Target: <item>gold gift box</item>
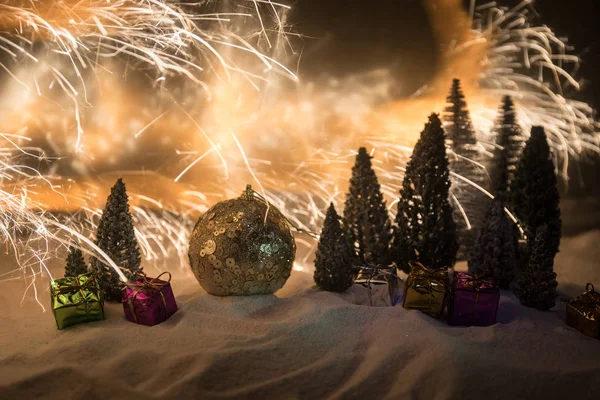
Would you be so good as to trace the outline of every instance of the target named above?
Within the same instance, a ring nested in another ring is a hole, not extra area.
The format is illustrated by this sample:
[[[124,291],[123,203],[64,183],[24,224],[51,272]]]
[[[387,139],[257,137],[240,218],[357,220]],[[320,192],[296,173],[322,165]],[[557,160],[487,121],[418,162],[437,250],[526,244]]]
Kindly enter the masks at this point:
[[[416,262],[410,264],[411,270],[404,287],[404,294],[403,307],[406,309],[412,309],[419,310],[426,314],[438,319],[442,317],[444,309],[446,305],[448,288],[449,286],[447,269],[428,269],[421,264]]]
[[[600,293],[596,292],[592,284],[588,283],[586,287],[586,292],[583,294],[568,302],[566,309],[566,321],[568,325],[575,328],[585,335],[600,339]]]

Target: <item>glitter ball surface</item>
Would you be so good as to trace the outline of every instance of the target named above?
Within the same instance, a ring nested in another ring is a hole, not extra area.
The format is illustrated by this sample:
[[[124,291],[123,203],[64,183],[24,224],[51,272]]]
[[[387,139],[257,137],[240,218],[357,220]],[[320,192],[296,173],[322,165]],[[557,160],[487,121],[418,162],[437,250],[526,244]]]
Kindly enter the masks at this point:
[[[268,208],[265,202],[244,193],[241,198],[218,203],[206,212],[197,222],[190,239],[189,257],[192,270],[202,287],[210,294],[221,296],[271,294],[282,288],[290,275],[295,256],[296,246],[289,224],[281,213],[273,206]]]

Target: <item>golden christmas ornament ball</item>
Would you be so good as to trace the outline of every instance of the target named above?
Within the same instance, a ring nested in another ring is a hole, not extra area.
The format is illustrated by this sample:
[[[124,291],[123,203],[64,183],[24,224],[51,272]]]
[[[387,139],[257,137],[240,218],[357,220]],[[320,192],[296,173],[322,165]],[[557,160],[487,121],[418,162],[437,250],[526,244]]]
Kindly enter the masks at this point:
[[[206,212],[197,222],[190,239],[189,257],[192,270],[203,288],[210,294],[219,296],[242,295],[271,294],[282,288],[290,275],[295,257],[296,247],[289,223],[279,210],[259,198],[249,185],[240,198],[219,202]]]

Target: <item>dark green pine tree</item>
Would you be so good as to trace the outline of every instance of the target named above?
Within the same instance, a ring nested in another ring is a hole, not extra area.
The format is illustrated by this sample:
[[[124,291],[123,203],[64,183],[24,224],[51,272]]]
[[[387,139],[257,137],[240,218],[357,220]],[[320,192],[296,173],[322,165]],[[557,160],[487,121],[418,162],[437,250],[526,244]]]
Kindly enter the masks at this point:
[[[345,236],[340,223],[340,219],[332,203],[327,211],[316,253],[314,279],[318,287],[324,290],[336,292],[344,292],[352,285],[356,276],[356,271],[353,264],[355,260],[355,256],[349,243]]]
[[[517,264],[518,240],[514,233],[514,225],[509,219],[505,212],[505,195],[501,191],[495,198],[485,218],[483,226],[479,237],[469,261],[469,272],[476,273],[491,272],[502,289],[509,289],[510,285],[514,278]]]
[[[349,242],[354,244],[354,250],[358,257],[358,262],[362,264],[380,265],[388,263],[388,253],[391,236],[391,224],[377,178],[371,164],[371,157],[365,148],[361,147],[358,152],[350,181],[349,192],[346,197],[344,213],[344,228]]]
[[[554,268],[554,262],[555,252],[551,237],[553,234],[547,225],[544,224],[538,227],[535,238],[532,245],[529,260],[524,270],[520,271],[517,276],[513,285],[513,290],[523,305],[541,310],[547,310],[551,308],[555,305],[557,283]]]
[[[496,147],[494,151],[492,171],[491,172],[492,180],[496,193],[507,191],[509,183],[514,179],[515,172],[523,149],[523,135],[520,127],[517,121],[513,102],[510,96],[505,96],[503,99],[499,114],[500,114],[496,129]]]
[[[129,210],[128,197],[124,183],[120,177],[112,188],[98,226],[95,244],[107,254],[117,265],[128,279],[132,278],[134,274],[143,270],[140,266],[141,259],[139,246],[135,236],[133,220]],[[109,266],[96,257],[91,257],[91,267],[98,272],[100,285],[104,292],[107,300],[121,301],[121,292],[119,275]]]
[[[65,273],[64,277],[75,277],[84,273],[88,272],[82,252],[78,247],[70,246],[68,254],[66,260]]]
[[[391,252],[398,267],[405,272],[409,272],[409,262],[418,261],[429,268],[452,267],[455,263],[458,247],[456,235],[456,226],[453,220],[453,213],[448,198],[451,183],[449,178],[448,161],[446,154],[444,130],[437,114],[432,114],[414,149],[410,160],[407,165],[399,200]]]
[[[447,134],[447,138],[455,152],[469,159],[476,159],[479,155],[477,148],[478,143],[467,106],[466,100],[459,79],[454,79],[452,85],[450,93],[447,99],[448,106],[445,108],[444,121],[446,123],[445,130]],[[464,165],[469,167],[469,164]]]
[[[511,185],[510,195],[515,214],[525,232],[528,242],[529,253],[531,253],[533,242],[536,238],[538,228],[543,225],[547,225],[549,246],[554,255],[559,251],[561,235],[561,218],[559,206],[559,194],[552,155],[543,127],[533,127],[530,138],[527,142]]]
[[[481,166],[482,158],[478,147],[478,143],[459,79],[454,79],[450,93],[447,99],[448,105],[443,116],[448,140],[453,153],[450,158],[450,168],[452,172],[466,179],[472,183],[459,178],[452,178],[453,194],[460,205],[454,204],[454,218],[457,224],[459,245],[459,258],[464,260],[471,251],[475,243],[485,215],[489,205],[489,199],[471,183],[486,188],[489,184],[484,170]],[[468,225],[463,213],[467,215]]]

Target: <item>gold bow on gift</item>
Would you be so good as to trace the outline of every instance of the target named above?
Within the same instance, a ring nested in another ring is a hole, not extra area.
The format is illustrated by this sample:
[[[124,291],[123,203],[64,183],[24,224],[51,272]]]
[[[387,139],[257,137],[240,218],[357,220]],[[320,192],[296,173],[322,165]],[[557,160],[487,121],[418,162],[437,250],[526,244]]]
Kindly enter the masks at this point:
[[[147,275],[143,273],[139,273],[139,279],[143,283],[136,283],[126,284],[125,286],[129,288],[137,289],[134,293],[132,297],[128,299],[128,303],[131,311],[134,317],[135,322],[138,323],[138,319],[136,314],[135,309],[134,303],[137,296],[140,292],[147,289],[152,290],[156,290],[160,295],[164,306],[165,314],[165,320],[168,316],[166,300],[162,291],[165,286],[169,285],[172,278],[170,272],[163,272],[157,278],[148,279]],[[168,280],[163,282],[160,278],[166,274],[168,275]]]
[[[589,319],[593,320],[600,319],[600,293],[596,292],[592,283],[587,283],[586,288],[586,293],[579,299],[584,307],[585,310],[584,315]]]
[[[432,282],[435,280],[441,280],[446,282],[448,278],[447,268],[443,267],[432,269],[427,268],[419,262],[413,261],[409,262],[410,270],[410,275],[407,281],[406,285],[410,287],[418,293],[421,294],[429,294],[429,309],[432,309],[432,298],[436,295],[434,295]],[[416,287],[412,286],[411,284],[415,277],[419,277],[427,280],[428,284],[425,288],[424,286]]]
[[[411,261],[409,263],[410,269],[410,273],[419,276],[435,279],[439,279],[446,280],[448,275],[447,274],[447,267],[434,268],[436,269],[427,268],[419,262]]]
[[[73,294],[79,292],[85,305],[86,311],[86,318],[89,317],[90,308],[89,307],[89,301],[86,296],[84,290],[91,291],[97,289],[97,274],[96,271],[78,275],[72,281],[64,279],[57,283],[53,280],[52,285],[52,292],[53,296],[58,295],[64,295]],[[81,283],[81,278],[87,276],[88,278],[85,282]]]

